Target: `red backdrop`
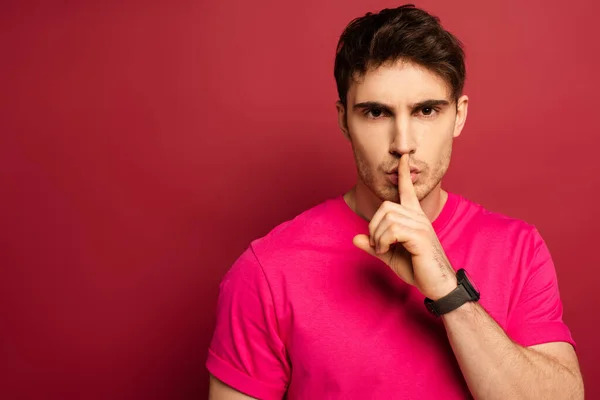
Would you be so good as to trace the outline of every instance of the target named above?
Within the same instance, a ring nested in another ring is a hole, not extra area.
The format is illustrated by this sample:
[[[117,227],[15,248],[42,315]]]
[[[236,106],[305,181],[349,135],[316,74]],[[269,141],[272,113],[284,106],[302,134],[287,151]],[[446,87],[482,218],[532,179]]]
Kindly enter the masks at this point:
[[[218,281],[251,240],[302,211],[349,188],[356,178],[351,149],[336,126],[333,60],[336,41],[347,22],[356,16],[400,3],[352,1],[155,1],[141,2],[55,2],[51,5],[5,1],[0,14],[1,75],[0,114],[0,243],[2,274],[0,296],[0,398],[24,398],[205,398],[207,389],[206,351],[212,332]],[[466,44],[471,104],[466,129],[458,140],[446,187],[498,211],[529,221],[539,227],[555,259],[567,321],[576,340],[589,398],[600,398],[598,327],[598,244],[600,217],[595,201],[599,194],[598,76],[597,3],[589,1],[467,2],[426,1],[417,4],[435,13]]]

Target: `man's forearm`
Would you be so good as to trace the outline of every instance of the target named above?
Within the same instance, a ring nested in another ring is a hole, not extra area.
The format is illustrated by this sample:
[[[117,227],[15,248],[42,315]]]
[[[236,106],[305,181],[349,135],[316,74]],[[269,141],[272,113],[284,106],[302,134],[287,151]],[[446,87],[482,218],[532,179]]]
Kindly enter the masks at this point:
[[[534,350],[522,347],[512,341],[501,328],[478,303],[468,303],[455,310],[442,316],[450,343],[469,388],[475,399],[579,399],[583,399],[583,390],[579,377],[558,362]]]

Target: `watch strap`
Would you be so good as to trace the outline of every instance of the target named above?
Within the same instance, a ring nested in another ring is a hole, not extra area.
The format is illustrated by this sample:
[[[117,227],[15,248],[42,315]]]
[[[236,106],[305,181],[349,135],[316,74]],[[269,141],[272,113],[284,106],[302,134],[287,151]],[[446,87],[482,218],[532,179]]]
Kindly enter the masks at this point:
[[[459,284],[455,289],[445,296],[435,301],[425,297],[425,305],[432,314],[439,317],[440,316],[454,310],[469,301],[474,300],[469,293],[463,284]]]

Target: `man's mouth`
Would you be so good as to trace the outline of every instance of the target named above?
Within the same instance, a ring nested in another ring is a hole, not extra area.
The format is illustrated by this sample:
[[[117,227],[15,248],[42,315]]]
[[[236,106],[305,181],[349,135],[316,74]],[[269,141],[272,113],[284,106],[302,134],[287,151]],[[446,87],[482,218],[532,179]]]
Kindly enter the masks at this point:
[[[391,183],[397,186],[398,184],[398,173],[396,172],[391,172],[393,173],[388,173],[387,176]],[[417,181],[419,173],[420,172],[415,171],[411,171],[411,180],[414,185],[416,181]]]

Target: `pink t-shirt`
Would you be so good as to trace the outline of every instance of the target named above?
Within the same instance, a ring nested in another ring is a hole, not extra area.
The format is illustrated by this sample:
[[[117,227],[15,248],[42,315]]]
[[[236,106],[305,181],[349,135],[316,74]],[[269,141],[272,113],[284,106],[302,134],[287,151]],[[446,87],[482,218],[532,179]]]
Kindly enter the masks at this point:
[[[424,297],[417,289],[401,281],[384,263],[355,247],[351,240],[358,233],[368,234],[368,223],[352,211],[342,196],[328,200],[279,225],[265,236],[252,242],[222,280],[217,310],[217,322],[206,365],[211,374],[242,393],[261,399],[457,399],[472,398],[448,341],[442,320],[428,313],[423,303]],[[446,204],[433,226],[455,270],[465,268],[481,292],[480,303],[513,340],[523,346],[559,341],[575,344],[568,328],[562,321],[562,308],[554,265],[546,245],[534,226],[494,213],[458,195],[450,193]]]

